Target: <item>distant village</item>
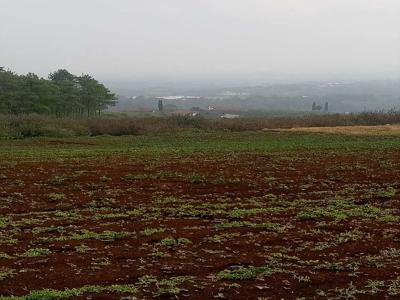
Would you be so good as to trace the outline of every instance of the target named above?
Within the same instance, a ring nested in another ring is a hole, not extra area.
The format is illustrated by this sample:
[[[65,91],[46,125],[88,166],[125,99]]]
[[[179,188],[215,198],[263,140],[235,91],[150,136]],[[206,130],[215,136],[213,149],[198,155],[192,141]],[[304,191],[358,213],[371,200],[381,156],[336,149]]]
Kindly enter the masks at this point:
[[[313,113],[317,114],[332,113],[346,113],[368,111],[388,110],[399,106],[400,86],[397,81],[384,81],[380,82],[313,83],[305,84],[275,84],[244,87],[239,87],[228,89],[193,90],[189,91],[177,89],[162,89],[152,88],[141,90],[121,90],[122,95],[118,96],[118,101],[115,106],[110,109],[111,112],[120,112],[132,114],[175,115],[194,117],[200,116],[216,118],[236,118],[252,116],[262,116],[274,114],[290,114]],[[122,96],[126,94],[136,94],[145,96]]]
[[[208,116],[218,117],[226,119],[231,119],[240,118],[242,109],[234,106],[216,104],[204,105],[205,103],[210,101],[210,99],[201,97],[191,96],[176,96],[154,97],[135,96],[123,101],[123,106],[119,105],[119,106],[110,108],[110,112],[128,112],[133,113],[154,114],[159,115],[159,114],[180,116],[187,117],[196,117],[205,115]],[[231,93],[223,96],[235,96]]]
[[[235,105],[235,101],[246,95],[227,92],[220,97],[211,97],[181,96],[148,97],[140,96],[136,96],[125,99],[116,107],[110,108],[110,112],[119,112],[143,114],[166,115],[170,115],[188,117],[194,117],[203,116],[227,119],[234,119],[242,117],[249,114],[249,110],[242,106]],[[329,103],[326,102],[322,105],[315,101],[304,111],[321,112],[329,112]],[[214,99],[216,104],[212,103]]]

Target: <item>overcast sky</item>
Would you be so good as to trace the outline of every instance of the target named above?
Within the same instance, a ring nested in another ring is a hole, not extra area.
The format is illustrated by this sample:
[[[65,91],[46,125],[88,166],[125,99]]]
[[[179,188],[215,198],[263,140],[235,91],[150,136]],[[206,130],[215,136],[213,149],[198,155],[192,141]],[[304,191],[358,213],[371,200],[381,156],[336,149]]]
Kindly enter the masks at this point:
[[[89,73],[104,79],[161,78],[180,78],[261,76],[279,78],[318,79],[323,77],[364,78],[398,78],[400,73],[400,0],[0,0],[0,64],[20,73],[34,72],[43,76],[60,67],[68,69],[76,74]]]

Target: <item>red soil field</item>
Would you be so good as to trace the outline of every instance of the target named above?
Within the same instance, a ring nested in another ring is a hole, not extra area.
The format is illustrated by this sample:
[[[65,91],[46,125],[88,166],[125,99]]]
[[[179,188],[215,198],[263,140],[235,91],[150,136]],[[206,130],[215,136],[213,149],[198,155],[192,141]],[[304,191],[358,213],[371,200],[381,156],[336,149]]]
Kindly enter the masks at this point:
[[[147,159],[124,156],[38,161],[0,162],[0,296],[24,296],[34,291],[49,289],[59,291],[87,286],[131,285],[136,291],[105,291],[87,292],[71,297],[78,299],[153,299],[337,299],[400,299],[400,199],[397,190],[400,186],[400,154],[396,151],[366,151],[362,153],[329,152],[320,153],[303,151],[294,153],[265,155],[252,153],[225,155],[196,155]]]

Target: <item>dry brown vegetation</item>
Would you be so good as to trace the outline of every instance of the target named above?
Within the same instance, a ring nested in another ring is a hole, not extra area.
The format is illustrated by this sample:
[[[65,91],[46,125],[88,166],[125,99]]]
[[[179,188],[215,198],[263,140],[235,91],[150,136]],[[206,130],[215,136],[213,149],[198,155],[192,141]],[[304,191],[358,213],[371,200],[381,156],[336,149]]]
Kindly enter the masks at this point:
[[[276,131],[285,132],[293,132],[316,133],[340,134],[351,135],[362,135],[377,136],[381,135],[390,136],[400,136],[400,125],[374,125],[372,126],[347,126],[325,127],[305,127],[286,129],[279,129]]]
[[[41,136],[57,137],[109,135],[115,136],[126,135],[136,135],[169,133],[187,129],[212,130],[235,131],[246,131],[268,129],[285,129],[311,127],[361,126],[383,125],[390,124],[400,124],[400,111],[390,111],[388,112],[370,112],[347,114],[306,115],[295,117],[275,117],[228,119],[207,119],[200,117],[193,118],[178,116],[154,117],[109,117],[76,119],[34,115],[0,116],[0,138],[19,138]],[[352,133],[357,134],[358,130],[352,130]],[[384,131],[389,131],[389,127],[385,127]],[[325,132],[333,130],[325,128]],[[360,128],[361,133],[365,132]]]

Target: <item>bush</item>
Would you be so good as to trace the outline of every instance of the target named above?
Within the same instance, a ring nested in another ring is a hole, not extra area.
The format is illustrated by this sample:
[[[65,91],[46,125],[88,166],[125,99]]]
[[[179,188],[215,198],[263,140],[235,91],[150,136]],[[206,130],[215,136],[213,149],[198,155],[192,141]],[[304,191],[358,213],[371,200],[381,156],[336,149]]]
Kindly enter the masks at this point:
[[[84,119],[58,118],[50,116],[32,115],[0,116],[0,138],[20,138],[45,136],[50,137],[66,137],[90,135],[94,136],[107,134],[112,136],[131,135],[159,134],[172,133],[181,130],[193,129],[206,130],[244,131],[261,130],[265,128],[272,129],[285,129],[297,127],[325,127],[338,126],[369,125],[400,124],[400,112],[395,110],[387,112],[369,112],[346,114],[335,114],[317,115],[313,114],[296,117],[275,117],[253,118],[223,119],[207,119],[199,117],[172,116],[168,117],[125,117],[119,118],[105,117]]]
[[[105,134],[114,136],[129,135],[135,135],[139,134],[139,129],[136,123],[137,123],[135,119],[124,118],[122,119],[98,118],[93,118],[85,121],[84,122],[90,133],[90,134],[95,136],[99,135],[103,135]]]
[[[58,118],[36,115],[20,115],[14,116],[7,117],[8,131],[9,136],[16,138],[39,137],[43,136],[50,137],[70,137],[75,136],[88,135],[89,133],[88,129],[75,120],[67,118]]]

